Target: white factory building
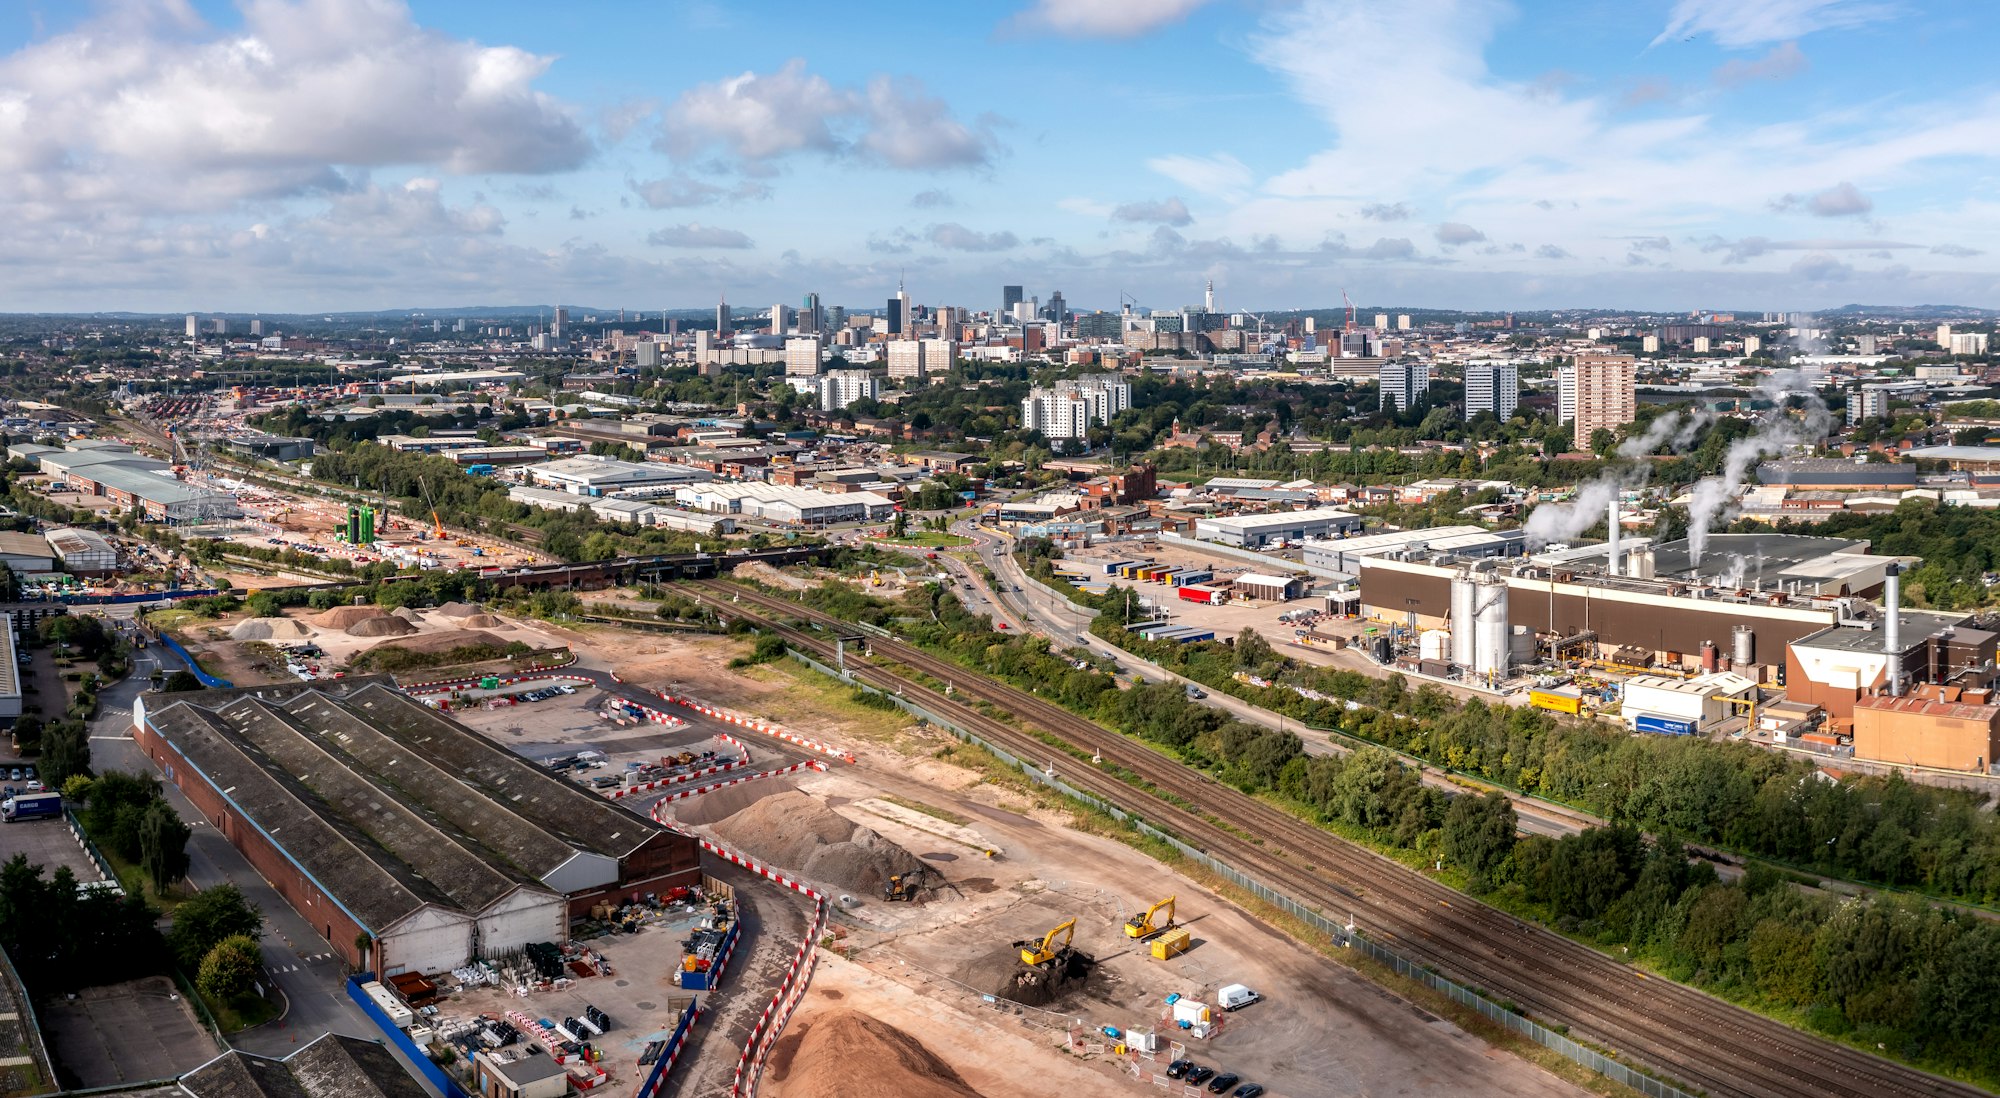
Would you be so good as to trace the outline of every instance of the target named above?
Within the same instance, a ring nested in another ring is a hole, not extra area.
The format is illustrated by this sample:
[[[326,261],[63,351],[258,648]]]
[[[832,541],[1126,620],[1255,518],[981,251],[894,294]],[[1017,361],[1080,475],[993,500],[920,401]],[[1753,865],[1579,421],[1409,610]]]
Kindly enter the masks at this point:
[[[756,483],[717,482],[678,489],[675,497],[684,507],[701,512],[741,515],[789,525],[821,526],[850,521],[875,521],[889,517],[896,509],[895,501],[878,493],[865,491],[835,493],[806,488]]]
[[[709,479],[710,473],[686,467],[652,463],[640,464],[597,455],[579,455],[524,468],[522,472],[531,486],[547,487],[580,495],[598,496],[638,487],[682,485]]]
[[[1620,718],[1631,731],[1661,734],[1693,735],[1704,734],[1734,715],[1749,716],[1738,702],[1755,697],[1756,681],[1729,671],[1716,671],[1688,679],[1651,675],[1629,677],[1624,683]]]
[[[726,515],[700,514],[643,500],[614,497],[595,497],[548,489],[516,486],[509,490],[509,500],[537,507],[568,512],[587,509],[607,521],[630,523],[641,526],[681,530],[704,534],[729,534],[735,531],[735,521]]]
[[[1359,532],[1363,524],[1362,517],[1343,510],[1328,507],[1297,511],[1201,519],[1196,522],[1195,536],[1199,539],[1236,547],[1256,549],[1280,542],[1301,542],[1308,538],[1340,537]]]

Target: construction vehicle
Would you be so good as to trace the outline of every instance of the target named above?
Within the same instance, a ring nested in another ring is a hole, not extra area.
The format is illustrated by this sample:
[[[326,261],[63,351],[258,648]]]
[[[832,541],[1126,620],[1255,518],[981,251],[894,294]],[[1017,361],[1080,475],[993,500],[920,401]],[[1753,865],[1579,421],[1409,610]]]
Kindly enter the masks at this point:
[[[438,540],[446,539],[447,533],[439,515],[434,499],[428,487],[427,478],[419,476],[419,482],[425,503],[429,507],[434,526],[433,535]],[[460,541],[462,547],[466,542]]]
[[[1013,943],[1019,950],[1022,964],[1032,967],[1040,967],[1050,965],[1069,954],[1074,937],[1076,920],[1072,918],[1054,927],[1041,940],[1030,939]]]
[[[931,872],[928,867],[921,867],[909,872],[891,875],[884,887],[884,900],[890,902],[915,902],[922,893],[931,887],[929,877]]]
[[[1125,923],[1125,932],[1130,939],[1143,940],[1175,927],[1175,896],[1169,896],[1148,908],[1145,912],[1135,915]]]

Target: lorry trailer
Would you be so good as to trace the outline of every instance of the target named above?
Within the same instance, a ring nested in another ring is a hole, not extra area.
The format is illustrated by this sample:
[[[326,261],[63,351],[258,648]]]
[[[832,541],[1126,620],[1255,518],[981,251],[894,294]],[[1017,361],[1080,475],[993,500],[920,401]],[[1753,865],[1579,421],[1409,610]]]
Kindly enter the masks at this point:
[[[62,799],[60,793],[52,791],[20,794],[0,801],[0,817],[7,822],[30,819],[59,817],[62,813]]]

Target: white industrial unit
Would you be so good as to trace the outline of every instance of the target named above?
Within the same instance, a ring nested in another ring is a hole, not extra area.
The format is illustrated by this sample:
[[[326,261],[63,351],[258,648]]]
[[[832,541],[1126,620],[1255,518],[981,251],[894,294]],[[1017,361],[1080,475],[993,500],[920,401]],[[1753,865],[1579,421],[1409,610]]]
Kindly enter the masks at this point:
[[[1728,699],[1739,699],[1756,688],[1753,680],[1728,672],[1719,672],[1685,680],[1656,676],[1637,676],[1625,681],[1620,717],[1629,729],[1637,729],[1643,717],[1691,723],[1696,732],[1706,731],[1728,718],[1736,708]]]
[[[470,916],[427,905],[381,931],[379,939],[384,976],[407,972],[437,972],[463,966],[472,954],[474,921]]]

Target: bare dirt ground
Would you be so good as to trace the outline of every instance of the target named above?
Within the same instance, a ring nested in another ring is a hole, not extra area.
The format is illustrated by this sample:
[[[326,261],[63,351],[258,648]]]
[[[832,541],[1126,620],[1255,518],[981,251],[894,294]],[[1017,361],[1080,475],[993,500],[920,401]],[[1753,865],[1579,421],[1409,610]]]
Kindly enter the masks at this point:
[[[718,704],[765,716],[854,750],[860,763],[786,781],[762,780],[718,792],[681,809],[683,819],[702,828],[791,787],[916,856],[946,882],[916,904],[887,903],[878,892],[846,891],[835,907],[832,950],[846,963],[828,963],[805,998],[804,1029],[785,1038],[789,1055],[809,1055],[823,1043],[809,1040],[811,1018],[850,1008],[891,1024],[951,1067],[974,1092],[990,1096],[1146,1089],[1115,1056],[1069,1052],[1070,1032],[1162,1029],[1169,993],[1210,1001],[1219,986],[1240,981],[1260,991],[1266,1000],[1231,1016],[1212,1039],[1191,1042],[1186,1055],[1296,1098],[1360,1094],[1566,1095],[1584,1092],[1396,997],[1291,940],[1159,862],[1113,839],[1074,830],[1068,810],[985,780],[980,773],[938,756],[956,745],[949,736],[853,702],[847,690],[786,660],[740,672],[723,665],[749,648],[741,639],[626,634],[619,673],[635,682],[664,680]],[[1096,970],[1042,1009],[988,998],[1018,966],[1011,943],[1075,918],[1077,946],[1097,958]],[[1169,894],[1195,942],[1188,954],[1160,962],[1123,935],[1123,920]],[[824,1075],[797,1059],[781,1062],[799,1096]],[[593,646],[618,648],[616,629],[592,629]],[[776,1063],[767,1078],[776,1094],[788,1094]]]
[[[522,642],[539,649],[564,642],[551,639],[550,630],[520,619],[495,616],[500,624],[466,629],[465,620],[431,609],[410,611],[400,617],[411,626],[411,632],[399,635],[357,636],[340,627],[322,624],[322,615],[305,609],[292,609],[283,619],[296,625],[275,624],[275,641],[317,644],[326,654],[312,659],[327,676],[360,653],[385,644],[434,649],[483,641]],[[188,623],[175,633],[210,672],[242,686],[293,680],[270,641],[239,640],[232,634],[251,617],[240,611],[211,620]]]

